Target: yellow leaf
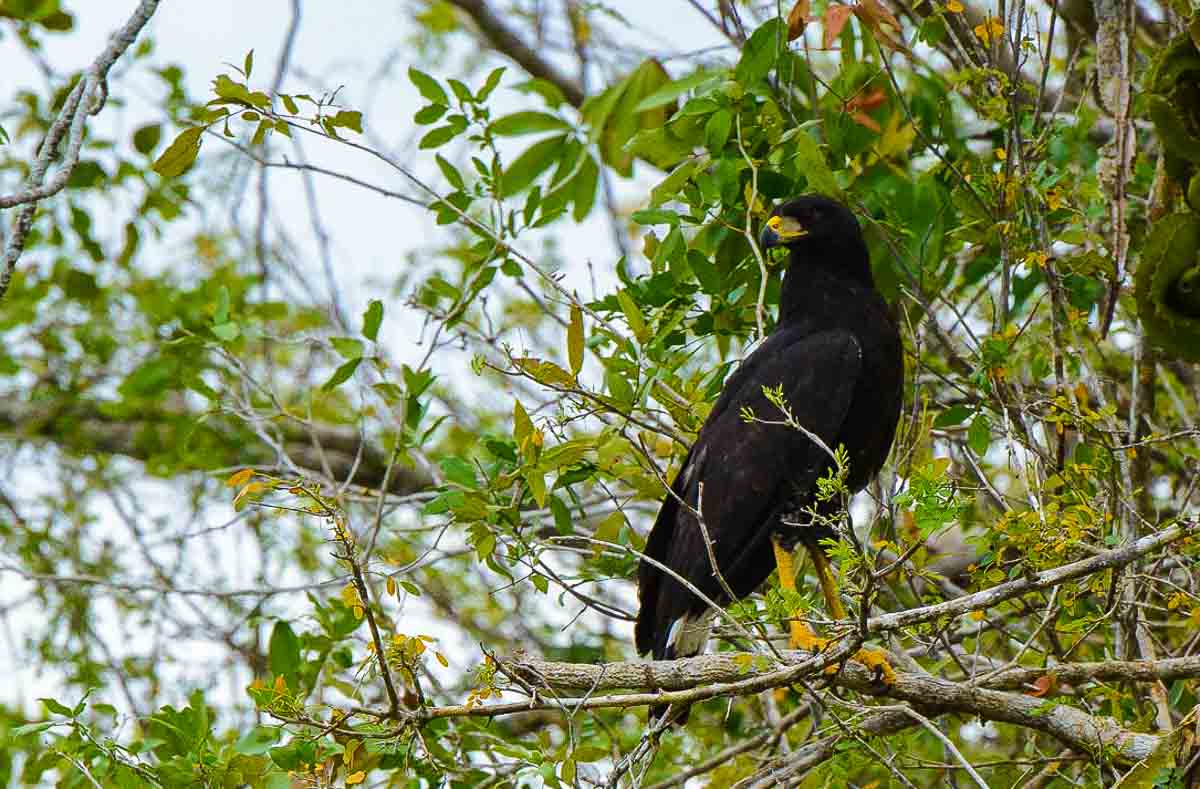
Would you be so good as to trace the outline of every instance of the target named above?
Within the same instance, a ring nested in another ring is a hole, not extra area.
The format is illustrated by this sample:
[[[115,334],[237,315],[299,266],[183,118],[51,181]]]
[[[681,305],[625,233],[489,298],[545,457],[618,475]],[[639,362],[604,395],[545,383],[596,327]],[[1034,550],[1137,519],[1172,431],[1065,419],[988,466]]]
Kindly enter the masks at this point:
[[[912,124],[905,122],[903,113],[896,112],[890,115],[879,139],[875,145],[875,154],[881,158],[887,158],[894,155],[899,155],[908,151],[916,135],[916,131]]]
[[[255,470],[251,468],[245,468],[233,474],[227,479],[225,484],[231,487],[238,487],[249,481],[251,477],[255,474]]]
[[[547,489],[545,483],[544,472],[536,468],[532,468],[525,472],[524,476],[529,488],[530,492],[539,508],[545,507],[547,499]],[[540,430],[538,434],[540,437]]]
[[[980,610],[970,612],[970,616],[973,621],[982,621],[984,618],[984,612]]]
[[[395,596],[397,595],[397,585],[395,579],[389,575],[386,582],[387,593],[390,595]]]
[[[572,374],[577,376],[582,368],[584,355],[584,330],[582,312],[578,305],[571,306],[567,338],[569,366]]]
[[[435,656],[439,663],[444,667],[448,668],[449,664],[447,658],[441,653],[435,651]]]
[[[361,606],[361,601],[357,589],[353,583],[347,583],[340,592],[340,598],[345,605],[352,608],[356,606]]]
[[[965,9],[963,4],[957,0],[949,0],[946,7],[949,12],[957,14],[962,13]]]
[[[574,376],[555,363],[530,357],[520,357],[513,360],[519,369],[540,383],[548,386],[571,387],[575,384]]]
[[[267,488],[267,484],[260,482],[250,482],[243,487],[236,495],[233,502],[235,510],[239,509],[244,499],[253,494],[261,491]]]
[[[625,523],[625,518],[622,512],[618,510],[609,514],[599,525],[596,529],[594,535],[594,539],[605,542],[615,542],[619,536],[621,528]],[[595,545],[593,550],[596,555],[603,551],[605,546],[599,545]]]
[[[353,761],[355,753],[362,741],[352,739],[345,743],[344,751],[342,757],[343,762],[346,766],[350,766]]]
[[[974,29],[974,33],[983,43],[988,44],[997,39],[1004,33],[1004,27],[999,18],[995,17],[989,17],[986,21],[978,25]]]
[[[618,301],[629,325],[637,339],[643,342],[650,337],[641,310],[626,289],[617,292]]]
[[[346,777],[346,785],[355,785],[361,783],[365,780],[366,775],[365,771],[358,771]]]

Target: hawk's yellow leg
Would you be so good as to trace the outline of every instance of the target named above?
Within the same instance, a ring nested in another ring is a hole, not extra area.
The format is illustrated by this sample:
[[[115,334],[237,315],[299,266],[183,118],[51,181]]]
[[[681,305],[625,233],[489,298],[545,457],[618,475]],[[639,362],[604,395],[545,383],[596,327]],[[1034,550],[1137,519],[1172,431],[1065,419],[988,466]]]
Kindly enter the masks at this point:
[[[828,640],[818,637],[800,618],[791,618],[789,622],[790,634],[790,644],[793,649],[802,649],[810,651],[821,651],[826,645]],[[772,538],[772,544],[782,588],[788,591],[796,592],[795,571],[792,554]]]
[[[840,599],[836,582],[829,562],[822,549],[814,544],[808,547],[818,577],[828,612],[833,619],[847,620],[847,613]],[[877,672],[884,683],[895,684],[895,674],[882,651],[863,647],[851,658]],[[790,620],[791,648],[817,651],[824,648],[828,641],[819,637],[800,620]],[[772,539],[773,547],[782,586],[785,590],[795,591],[795,572],[792,554]]]

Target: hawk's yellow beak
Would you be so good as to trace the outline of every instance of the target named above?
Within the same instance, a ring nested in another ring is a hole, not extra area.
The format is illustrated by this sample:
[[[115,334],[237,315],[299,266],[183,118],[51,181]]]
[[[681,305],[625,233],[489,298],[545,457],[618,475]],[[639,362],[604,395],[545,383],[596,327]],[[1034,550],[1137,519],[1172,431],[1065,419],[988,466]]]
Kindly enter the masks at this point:
[[[775,215],[770,218],[765,225],[760,236],[760,246],[765,250],[776,246],[785,245],[808,234],[808,230],[797,220],[791,217],[779,215]]]

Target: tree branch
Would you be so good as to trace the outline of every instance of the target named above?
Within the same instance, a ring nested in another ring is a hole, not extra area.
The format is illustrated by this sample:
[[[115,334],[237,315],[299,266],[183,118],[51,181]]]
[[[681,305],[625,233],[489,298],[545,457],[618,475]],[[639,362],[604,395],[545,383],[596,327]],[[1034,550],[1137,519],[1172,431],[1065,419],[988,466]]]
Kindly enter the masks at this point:
[[[94,402],[75,400],[64,406],[51,402],[35,406],[10,399],[0,402],[0,435],[51,442],[66,452],[78,454],[94,453],[125,456],[140,462],[178,452],[178,437],[185,426],[195,426],[203,415],[183,409],[147,408],[132,416],[113,415]],[[353,475],[353,483],[370,489],[384,485],[389,455],[374,445],[363,445],[358,431],[334,426],[315,426],[308,428],[286,423],[276,425],[284,450],[297,466],[313,470],[313,477],[323,476],[318,471],[326,462],[338,483]],[[276,463],[275,451],[261,443],[251,432],[213,417],[202,421],[218,446],[204,446],[208,467],[267,466]],[[434,482],[419,471],[394,467],[388,491],[399,496],[427,490]]]
[[[555,66],[532,49],[502,20],[485,0],[450,0],[451,4],[465,12],[472,20],[492,48],[514,61],[533,77],[543,79],[557,86],[568,102],[575,107],[580,107],[586,98],[583,88],[579,83],[564,74]]]
[[[991,607],[1007,600],[1105,570],[1124,566],[1147,554],[1189,535],[1197,524],[1191,520],[1174,524],[1167,528],[1120,547],[1098,553],[1086,559],[1040,572],[975,593],[941,603],[873,617],[867,621],[868,633],[879,633],[944,617],[950,617]]]
[[[78,161],[85,133],[87,116],[101,111],[107,94],[106,78],[110,69],[131,45],[157,8],[160,0],[142,0],[126,23],[114,33],[104,51],[97,57],[72,90],[48,131],[31,166],[24,190],[13,195],[0,195],[0,209],[22,206],[15,219],[0,265],[0,300],[6,294],[32,225],[37,202],[64,189]],[[65,134],[68,142],[62,165],[49,181],[45,182],[46,175]]]
[[[1010,723],[1046,733],[1079,751],[1106,756],[1121,764],[1132,764],[1146,757],[1160,741],[1158,736],[1128,731],[1112,718],[1091,715],[1065,704],[1028,695],[978,687],[919,673],[897,672],[895,684],[879,683],[870,669],[850,660],[829,678],[834,684],[863,694],[909,702],[918,708],[941,712],[957,712]],[[658,703],[697,691],[707,691],[703,696],[732,695],[786,685],[818,671],[811,655],[801,650],[782,653],[788,668],[765,671],[747,670],[747,655],[707,655],[685,660],[596,664],[557,663],[519,656],[505,666],[530,684],[570,690],[649,689],[662,688],[663,701],[646,692],[627,694],[630,704],[607,704],[611,706]],[[1124,669],[1141,678],[1200,676],[1200,659],[1186,659],[1165,667],[1114,661],[1084,665],[1071,676],[1115,676]],[[998,683],[1025,677],[1018,671],[991,679]]]

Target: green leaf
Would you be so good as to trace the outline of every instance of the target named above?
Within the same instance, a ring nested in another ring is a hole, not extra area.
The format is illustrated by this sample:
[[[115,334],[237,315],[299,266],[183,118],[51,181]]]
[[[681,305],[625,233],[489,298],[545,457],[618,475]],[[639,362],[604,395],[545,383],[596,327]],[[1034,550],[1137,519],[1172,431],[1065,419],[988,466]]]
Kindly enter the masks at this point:
[[[232,342],[240,336],[241,332],[239,324],[235,322],[226,322],[217,324],[212,327],[212,332],[217,339],[223,342]]]
[[[501,136],[516,136],[543,132],[570,129],[569,124],[559,117],[548,113],[535,111],[522,111],[499,118],[490,125],[492,133]]]
[[[450,456],[440,459],[439,465],[448,481],[469,489],[476,489],[478,485],[475,467],[467,461],[457,457]]]
[[[254,756],[265,754],[278,742],[282,734],[281,728],[262,726],[256,726],[239,739],[234,746],[234,750],[240,754]]]
[[[474,546],[479,560],[485,560],[493,554],[496,546],[496,535],[490,532],[485,532],[477,537],[474,542]]]
[[[424,135],[419,142],[419,149],[426,149],[437,148],[449,142],[459,135],[460,130],[456,125],[448,124],[433,129]]]
[[[354,338],[334,337],[329,340],[336,352],[345,359],[354,359],[363,356],[364,347],[362,342]]]
[[[547,494],[547,488],[545,482],[544,472],[538,468],[532,468],[524,472],[524,477],[534,500],[539,508],[544,508],[546,504]]]
[[[570,369],[573,375],[578,375],[583,365],[584,343],[584,329],[582,312],[578,305],[571,306],[567,338],[568,356]]]
[[[298,106],[295,101],[290,95],[284,94],[278,94],[287,112],[292,115],[296,115],[299,111]]]
[[[646,96],[633,107],[634,112],[640,112],[665,106],[681,95],[692,89],[721,74],[722,72],[701,69],[687,76],[671,82]]]
[[[349,360],[338,367],[330,378],[323,384],[322,389],[325,391],[330,391],[346,381],[353,375],[362,360],[361,356]]]
[[[372,299],[369,304],[363,315],[362,335],[373,342],[377,339],[378,332],[380,328],[384,313],[383,305],[381,301],[376,299]]]
[[[567,507],[557,495],[551,495],[548,500],[550,509],[554,518],[556,528],[560,534],[566,535],[572,533],[572,523],[570,513]]]
[[[665,134],[663,127],[667,120],[667,112],[664,106],[639,112],[634,109],[644,99],[670,82],[669,74],[657,60],[651,58],[642,62],[628,77],[612,86],[602,93],[587,100],[581,109],[584,119],[592,127],[592,134],[600,149],[603,160],[621,175],[627,177],[631,174],[634,155],[643,155],[630,150],[626,147],[640,132]],[[664,166],[662,160],[655,160],[655,165]]]
[[[811,190],[828,196],[837,197],[841,194],[841,190],[833,173],[827,163],[825,157],[818,144],[809,134],[802,132],[794,137],[797,149],[796,158],[799,165],[798,169],[805,175]]]
[[[152,169],[157,173],[165,177],[178,177],[188,170],[196,160],[201,146],[201,137],[204,127],[189,127],[179,134],[171,144],[153,164]]]
[[[447,81],[456,97],[461,103],[465,104],[473,102],[473,96],[470,90],[462,81],[449,77]]]
[[[254,57],[254,50],[252,49],[247,52],[244,58],[243,71],[244,75],[249,78],[252,72]]]
[[[780,50],[786,38],[786,32],[783,21],[777,17],[768,21],[755,30],[743,47],[741,57],[735,71],[735,77],[739,82],[748,87],[764,78],[775,64]]]
[[[434,381],[436,377],[431,370],[425,369],[414,371],[407,365],[402,365],[402,375],[404,380],[404,384],[410,397],[418,397],[422,395]]]
[[[513,437],[516,444],[523,449],[525,444],[533,434],[535,429],[533,424],[522,404],[518,400],[514,402],[513,416],[514,422],[514,428]]]
[[[655,207],[676,197],[686,182],[709,161],[707,156],[702,156],[685,161],[674,169],[667,177],[651,190],[651,206]]]
[[[228,287],[223,285],[218,289],[217,296],[217,301],[214,310],[214,323],[223,323],[229,320],[231,304],[231,295]]]
[[[403,400],[404,392],[402,388],[395,384],[390,382],[380,382],[372,384],[372,388],[390,405],[394,406],[399,404]]]
[[[535,179],[554,164],[562,152],[567,139],[565,136],[554,136],[536,143],[524,152],[503,171],[500,190],[501,197],[509,197],[523,191],[532,184]]]
[[[983,413],[978,413],[972,421],[968,429],[968,445],[975,454],[981,456],[985,454],[990,444],[990,422]]]
[[[576,222],[580,222],[587,216],[595,202],[599,177],[599,167],[594,158],[586,154],[578,172],[573,179],[571,187],[572,198],[574,202],[573,218]]]
[[[449,105],[448,95],[435,79],[416,68],[410,67],[408,71],[409,78],[426,100],[434,104]]]
[[[341,110],[332,117],[331,121],[334,126],[341,128],[347,128],[359,133],[363,132],[362,121],[362,115],[361,111]]]
[[[615,543],[619,536],[621,528],[625,523],[625,517],[619,510],[611,513],[598,525],[594,533],[594,539],[605,542]],[[600,545],[595,545],[593,551],[598,555],[605,547]]]
[[[960,404],[951,407],[941,412],[934,421],[933,427],[938,428],[943,428],[955,426],[961,424],[972,413],[972,409],[965,405]]]
[[[72,717],[72,710],[58,701],[54,699],[46,697],[38,698],[49,712],[69,717]]]
[[[132,140],[135,150],[144,155],[148,155],[156,148],[159,143],[161,138],[162,128],[160,124],[155,123],[141,126],[134,132]]]
[[[440,119],[449,109],[446,105],[440,104],[430,104],[419,110],[414,116],[414,122],[420,125],[428,125],[433,123]]]
[[[273,627],[268,646],[269,667],[274,676],[293,677],[298,673],[302,663],[300,643],[298,637],[286,621],[277,621]]]
[[[507,67],[501,66],[494,69],[490,72],[483,85],[478,92],[476,98],[477,102],[481,103],[485,102],[498,85],[501,78]]]
[[[641,311],[626,288],[618,292],[618,301],[627,320],[636,337],[642,342],[648,337],[648,329]]]
[[[679,215],[672,211],[664,209],[643,209],[634,212],[631,216],[632,221],[640,225],[646,226],[650,225],[665,224],[674,227],[679,225]]]
[[[711,115],[705,127],[705,138],[706,146],[711,153],[718,154],[724,147],[729,138],[733,120],[732,113],[726,109],[721,109]]]

